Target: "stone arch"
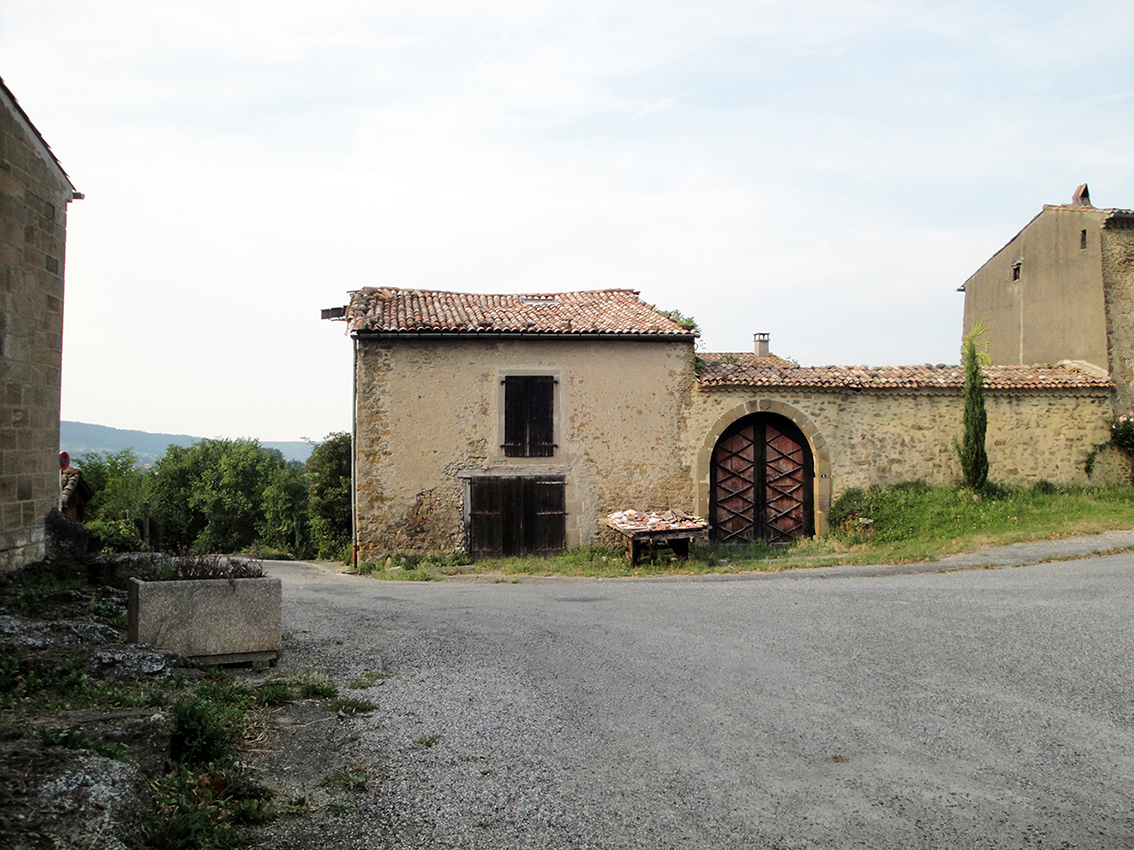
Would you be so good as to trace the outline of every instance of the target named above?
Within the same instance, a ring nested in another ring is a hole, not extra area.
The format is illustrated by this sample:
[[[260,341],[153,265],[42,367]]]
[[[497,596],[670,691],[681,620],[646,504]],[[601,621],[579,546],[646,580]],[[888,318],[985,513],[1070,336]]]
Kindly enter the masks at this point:
[[[697,453],[695,464],[695,494],[697,515],[708,517],[710,507],[711,469],[713,450],[722,434],[734,423],[750,414],[769,413],[780,415],[797,426],[808,442],[814,466],[814,476],[812,489],[814,502],[814,531],[816,536],[824,536],[830,531],[828,518],[832,490],[830,453],[827,442],[817,427],[805,413],[787,403],[760,397],[737,405],[721,414],[709,429]]]

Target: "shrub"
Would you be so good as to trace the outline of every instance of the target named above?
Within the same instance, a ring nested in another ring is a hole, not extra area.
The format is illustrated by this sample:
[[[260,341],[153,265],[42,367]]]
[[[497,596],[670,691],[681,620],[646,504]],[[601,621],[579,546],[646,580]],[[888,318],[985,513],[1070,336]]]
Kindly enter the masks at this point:
[[[142,551],[145,547],[141,536],[135,524],[129,520],[114,520],[108,521],[95,519],[87,523],[87,527],[95,536],[98,549],[105,553],[121,553]]]

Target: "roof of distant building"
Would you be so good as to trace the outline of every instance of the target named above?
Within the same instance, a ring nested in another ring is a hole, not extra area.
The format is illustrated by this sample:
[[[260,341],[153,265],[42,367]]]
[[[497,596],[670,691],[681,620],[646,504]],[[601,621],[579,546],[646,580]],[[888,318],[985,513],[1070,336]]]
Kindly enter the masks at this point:
[[[788,387],[839,390],[893,389],[939,389],[962,388],[964,381],[964,368],[958,365],[881,366],[830,366],[802,367],[775,356],[761,358],[746,354],[703,354],[699,380],[701,386]],[[1113,385],[1109,378],[1093,375],[1067,363],[1052,366],[1038,365],[1031,366],[1005,365],[981,367],[985,388],[991,390],[1072,389],[1109,390]]]
[[[419,335],[424,334],[475,335],[524,334],[585,336],[591,335],[678,338],[694,338],[698,334],[691,324],[681,324],[668,314],[642,301],[635,290],[616,289],[536,294],[481,294],[389,288],[363,288],[353,292],[344,317],[352,334],[369,335]]]

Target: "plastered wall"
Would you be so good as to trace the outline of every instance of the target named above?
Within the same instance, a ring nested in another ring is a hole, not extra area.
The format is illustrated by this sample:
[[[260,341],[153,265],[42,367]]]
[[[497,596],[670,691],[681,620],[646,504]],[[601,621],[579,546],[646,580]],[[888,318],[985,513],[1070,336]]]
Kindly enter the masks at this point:
[[[544,340],[356,340],[356,521],[360,560],[367,560],[392,551],[455,550],[464,546],[464,491],[469,475],[552,473],[566,476],[567,546],[589,543],[598,535],[598,517],[625,507],[691,507],[693,496],[692,454],[686,412],[694,381],[692,342],[587,341],[555,338]],[[557,451],[552,458],[512,458],[502,455],[502,378],[508,374],[551,374],[557,378],[555,411]]]
[[[469,475],[549,472],[566,476],[567,546],[587,544],[600,537],[599,518],[616,509],[678,507],[708,517],[711,454],[717,438],[734,421],[751,413],[768,412],[787,417],[804,431],[815,461],[815,532],[826,533],[830,502],[849,488],[916,480],[942,485],[959,480],[960,472],[952,441],[963,433],[961,390],[774,391],[738,388],[702,388],[694,382],[691,346],[685,343],[582,342],[568,339],[527,342],[422,340],[357,342],[357,520],[361,559],[366,560],[394,551],[451,551],[464,547],[464,488]],[[1088,484],[1084,462],[1090,449],[1107,438],[1110,397],[1107,391],[1024,390],[988,392],[987,448],[994,482],[1025,485],[1045,479],[1059,484]],[[556,403],[558,449],[554,458],[507,458],[502,455],[501,380],[505,374],[554,374],[558,380]]]
[[[987,332],[983,339],[994,364],[1053,364],[1063,360],[1079,360],[1107,369],[1107,322],[1100,268],[1103,249],[1101,233],[1106,211],[1091,208],[1047,207],[965,283],[964,328],[966,334],[982,322]]]

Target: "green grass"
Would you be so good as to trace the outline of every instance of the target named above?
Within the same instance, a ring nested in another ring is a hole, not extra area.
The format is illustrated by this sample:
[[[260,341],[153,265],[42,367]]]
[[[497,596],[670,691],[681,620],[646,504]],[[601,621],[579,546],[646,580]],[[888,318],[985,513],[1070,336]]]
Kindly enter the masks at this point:
[[[325,787],[338,788],[349,791],[364,791],[368,789],[369,777],[369,768],[361,765],[355,766],[334,771],[324,776],[320,783]]]
[[[351,681],[349,685],[350,689],[367,689],[373,686],[380,681],[397,677],[394,673],[390,672],[384,667],[382,670],[365,672]]]
[[[480,575],[506,581],[521,576],[640,577],[680,574],[705,574],[779,570],[845,564],[886,564],[920,562],[990,546],[1066,537],[1134,527],[1134,487],[1096,488],[1060,488],[1043,481],[1030,488],[1009,488],[991,485],[978,493],[963,487],[931,487],[920,482],[849,491],[838,499],[829,513],[831,532],[827,537],[800,540],[789,546],[752,545],[736,547],[705,543],[694,546],[688,559],[677,559],[667,546],[645,551],[632,569],[622,548],[584,547],[549,558],[507,558],[473,561],[465,556],[396,555],[360,568],[359,572],[378,578],[428,580],[464,575]]]

